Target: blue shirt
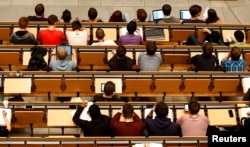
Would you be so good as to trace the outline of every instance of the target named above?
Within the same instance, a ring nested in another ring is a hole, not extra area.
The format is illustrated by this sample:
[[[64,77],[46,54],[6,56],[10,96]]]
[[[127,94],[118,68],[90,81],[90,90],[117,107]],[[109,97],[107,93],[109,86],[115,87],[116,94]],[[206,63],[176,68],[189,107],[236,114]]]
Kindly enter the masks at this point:
[[[241,59],[237,60],[222,60],[221,63],[222,66],[225,71],[244,71],[245,69],[246,61]]]

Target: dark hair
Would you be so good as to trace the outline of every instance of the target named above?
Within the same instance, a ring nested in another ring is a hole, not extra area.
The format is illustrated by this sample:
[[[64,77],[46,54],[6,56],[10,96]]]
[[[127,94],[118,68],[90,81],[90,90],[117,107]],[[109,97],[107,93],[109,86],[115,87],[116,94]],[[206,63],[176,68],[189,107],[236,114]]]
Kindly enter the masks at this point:
[[[104,91],[105,95],[110,96],[115,92],[115,84],[111,81],[107,81],[104,86]]]
[[[137,29],[137,25],[135,21],[130,21],[127,25],[127,30],[129,34],[133,34],[136,30]]]
[[[210,41],[213,43],[218,43],[221,38],[220,33],[217,31],[212,31],[210,35]]]
[[[168,109],[168,105],[166,103],[162,102],[158,102],[155,108],[155,112],[158,117],[166,117],[168,114],[169,110]]]
[[[170,5],[168,4],[166,4],[162,6],[162,10],[164,15],[167,16],[169,16],[171,13],[172,9]]]
[[[146,42],[146,47],[147,55],[154,55],[157,49],[156,43],[154,42]]]
[[[72,29],[73,31],[77,30],[81,30],[80,29],[82,26],[79,20],[76,20],[72,22]]]
[[[64,22],[70,22],[71,18],[72,20],[71,16],[71,12],[69,10],[65,9],[62,14],[61,19],[63,19]]]
[[[92,120],[95,120],[100,119],[101,113],[99,106],[95,104],[94,104],[90,106],[88,111],[90,116]]]
[[[125,119],[126,118],[132,118],[133,117],[134,109],[132,105],[130,104],[127,104],[123,105],[122,113]]]
[[[38,3],[40,4],[37,4],[35,8],[35,12],[37,16],[42,16],[44,13],[45,9],[43,4],[42,3]]]
[[[219,20],[219,16],[218,18],[216,11],[214,9],[210,9],[207,11],[208,17],[205,21],[207,23],[213,23]]]
[[[235,39],[239,42],[243,42],[244,40],[244,33],[240,30],[236,30],[234,33],[234,35]]]
[[[52,16],[51,14],[48,18],[48,24],[50,25],[54,25],[57,21],[58,23],[58,17],[57,16],[52,14]]]
[[[189,11],[192,17],[194,17],[202,11],[202,7],[201,6],[194,4],[196,5],[192,5],[189,9]]]
[[[88,14],[89,19],[94,20],[95,20],[98,14],[96,9],[92,7],[90,9],[89,7]]]
[[[195,101],[191,101],[191,103],[190,101],[188,105],[190,114],[194,115],[192,114],[198,114],[198,113],[200,109],[200,104],[199,103]]]
[[[96,38],[99,39],[103,39],[105,37],[105,33],[103,29],[101,28],[97,28],[96,33]]]
[[[137,12],[137,19],[141,22],[145,22],[145,21],[147,17],[147,11],[146,13],[145,9],[138,9]]]
[[[110,17],[109,22],[124,22],[122,14],[123,13],[119,10],[115,10],[117,11],[114,11],[112,15]]]
[[[126,49],[123,45],[119,45],[117,48],[116,52],[116,56],[119,58],[121,58],[125,57],[126,53]]]
[[[203,48],[202,46],[203,52],[203,56],[210,57],[212,55],[213,51],[213,47],[211,43],[207,42],[203,43]]]
[[[232,48],[230,53],[231,55],[231,60],[239,60],[240,56],[241,56],[241,52],[240,48],[239,48],[235,46],[233,47]]]
[[[27,28],[29,21],[27,17],[21,17],[19,20],[19,26],[22,30],[23,29]]]

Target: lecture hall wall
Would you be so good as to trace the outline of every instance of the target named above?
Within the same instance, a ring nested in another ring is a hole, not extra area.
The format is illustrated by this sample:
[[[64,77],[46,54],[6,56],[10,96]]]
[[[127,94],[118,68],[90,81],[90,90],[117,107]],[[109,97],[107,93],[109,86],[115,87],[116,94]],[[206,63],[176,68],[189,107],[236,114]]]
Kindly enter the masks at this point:
[[[129,14],[133,17],[135,13],[138,8],[145,8],[150,14],[153,9],[160,9],[163,4],[167,3],[173,6],[173,10],[172,15],[178,17],[179,17],[179,9],[187,9],[193,4],[197,4],[201,5],[204,11],[208,7],[214,8],[223,21],[223,22],[233,24],[245,24],[250,23],[250,15],[249,17],[250,9],[250,0],[0,0],[0,21],[17,21],[20,16],[34,15],[34,8],[37,3],[43,3],[45,6],[45,15],[46,17],[51,14],[54,14],[61,18],[61,14],[64,9],[69,9],[72,13],[73,18],[78,17],[82,20],[83,19],[87,19],[87,12],[90,7],[95,7],[98,11],[98,17],[102,18],[104,21],[108,21],[109,17],[113,11],[118,9]]]

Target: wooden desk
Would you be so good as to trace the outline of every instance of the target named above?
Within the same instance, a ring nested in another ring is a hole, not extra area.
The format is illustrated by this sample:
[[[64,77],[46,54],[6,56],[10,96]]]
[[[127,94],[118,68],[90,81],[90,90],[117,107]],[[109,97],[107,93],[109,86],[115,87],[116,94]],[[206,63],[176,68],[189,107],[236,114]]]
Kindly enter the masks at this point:
[[[236,118],[236,114],[234,109],[208,109],[208,116],[210,121],[210,125],[219,126],[235,126],[237,125]],[[228,110],[232,110],[233,114],[233,117],[230,117],[229,114]]]
[[[48,127],[74,127],[76,126],[74,122],[72,120],[73,117],[71,113],[72,113],[73,109],[55,109],[57,110],[52,109],[48,109],[48,119],[47,123]]]

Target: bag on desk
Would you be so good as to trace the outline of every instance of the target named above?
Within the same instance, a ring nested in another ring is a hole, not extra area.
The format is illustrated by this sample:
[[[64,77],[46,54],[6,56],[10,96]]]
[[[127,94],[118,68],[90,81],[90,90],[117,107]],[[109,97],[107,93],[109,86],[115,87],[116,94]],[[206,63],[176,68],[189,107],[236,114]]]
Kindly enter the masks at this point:
[[[244,131],[245,131],[249,132],[250,130],[250,117],[244,117],[241,119],[241,123],[242,127],[241,129]]]

